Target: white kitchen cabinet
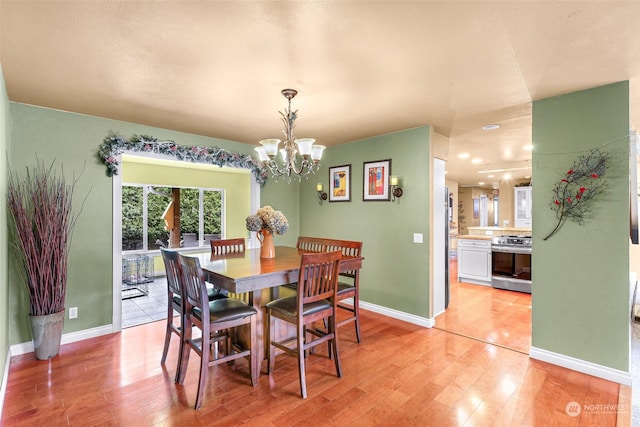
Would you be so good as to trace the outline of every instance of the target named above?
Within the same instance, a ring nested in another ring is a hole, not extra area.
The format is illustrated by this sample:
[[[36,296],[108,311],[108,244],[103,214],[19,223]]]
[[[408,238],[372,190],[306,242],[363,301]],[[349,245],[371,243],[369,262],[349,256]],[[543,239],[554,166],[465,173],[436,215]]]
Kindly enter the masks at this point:
[[[515,187],[514,202],[515,200],[514,209],[514,224],[516,228],[532,228],[532,189],[531,185],[526,187]]]
[[[486,285],[491,286],[491,240],[483,240],[467,239],[461,238],[458,242],[458,281],[462,282]]]

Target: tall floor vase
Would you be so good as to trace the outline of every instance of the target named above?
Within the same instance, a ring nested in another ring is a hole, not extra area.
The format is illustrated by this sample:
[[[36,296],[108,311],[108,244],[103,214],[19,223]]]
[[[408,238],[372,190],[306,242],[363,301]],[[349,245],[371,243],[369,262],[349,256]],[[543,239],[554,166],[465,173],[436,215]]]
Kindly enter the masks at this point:
[[[65,310],[48,315],[36,316],[29,316],[31,325],[33,344],[37,360],[46,360],[54,357],[58,354],[60,345],[64,321]]]

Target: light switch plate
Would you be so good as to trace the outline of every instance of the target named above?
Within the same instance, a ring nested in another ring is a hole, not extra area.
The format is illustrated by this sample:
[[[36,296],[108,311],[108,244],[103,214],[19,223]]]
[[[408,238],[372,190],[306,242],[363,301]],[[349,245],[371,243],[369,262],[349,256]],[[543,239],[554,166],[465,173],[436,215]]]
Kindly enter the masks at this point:
[[[414,233],[413,236],[413,242],[416,243],[423,243],[423,234],[421,233]]]

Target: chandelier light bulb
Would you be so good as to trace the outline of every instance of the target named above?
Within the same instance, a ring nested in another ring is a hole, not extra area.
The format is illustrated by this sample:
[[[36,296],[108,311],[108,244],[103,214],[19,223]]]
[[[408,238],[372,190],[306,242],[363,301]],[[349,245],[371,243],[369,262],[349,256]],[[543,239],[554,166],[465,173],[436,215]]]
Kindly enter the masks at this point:
[[[269,156],[268,156],[264,147],[263,146],[259,146],[254,148],[258,155],[260,161],[263,162],[263,163],[268,161],[269,160]]]
[[[278,146],[281,141],[278,139],[265,139],[260,141],[260,143],[264,148],[266,152],[267,155],[272,158],[275,157],[278,151]]]
[[[312,160],[316,163],[321,159],[323,152],[326,147],[322,145],[314,145],[313,147],[312,145],[311,156]]]
[[[312,147],[315,141],[315,139],[309,138],[303,138],[301,139],[297,139],[296,142],[300,153],[304,158],[308,158],[311,155]]]

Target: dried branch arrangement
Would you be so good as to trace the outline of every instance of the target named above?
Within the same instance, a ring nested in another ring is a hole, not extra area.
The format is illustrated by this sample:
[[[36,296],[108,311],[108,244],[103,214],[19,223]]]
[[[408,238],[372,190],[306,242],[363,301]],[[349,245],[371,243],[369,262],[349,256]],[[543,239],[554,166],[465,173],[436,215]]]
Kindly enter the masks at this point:
[[[71,233],[77,216],[72,213],[72,197],[77,179],[68,184],[64,179],[62,167],[59,175],[54,170],[54,161],[48,167],[42,162],[38,161],[37,165],[31,169],[27,168],[25,177],[21,180],[9,170],[7,202],[12,223],[13,242],[22,259],[30,301],[30,315],[44,315],[56,313],[64,309],[67,279],[67,259]]]
[[[558,221],[555,228],[542,240],[546,240],[556,233],[563,223],[568,219],[583,225],[586,216],[591,211],[589,202],[605,189],[606,182],[602,178],[606,170],[608,157],[608,153],[603,152],[596,148],[591,150],[588,154],[579,157],[561,180],[555,184],[550,208],[555,211]]]

